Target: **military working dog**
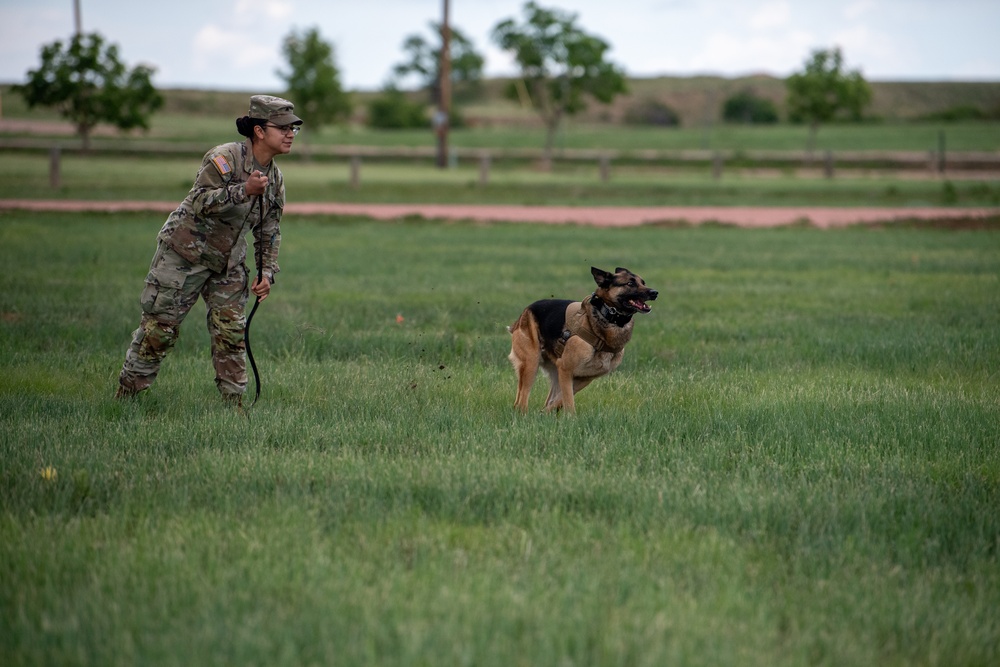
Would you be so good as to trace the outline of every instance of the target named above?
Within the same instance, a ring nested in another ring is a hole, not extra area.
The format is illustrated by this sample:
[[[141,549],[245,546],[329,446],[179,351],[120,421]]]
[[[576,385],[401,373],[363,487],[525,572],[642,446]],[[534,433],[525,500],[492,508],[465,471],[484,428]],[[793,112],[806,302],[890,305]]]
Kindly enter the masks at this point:
[[[658,291],[647,287],[642,278],[625,268],[616,268],[614,274],[591,266],[597,289],[583,301],[556,299],[539,300],[528,306],[508,329],[512,337],[510,359],[517,377],[516,408],[523,412],[527,410],[529,396],[539,369],[544,369],[550,380],[550,390],[544,407],[545,411],[564,409],[568,413],[575,413],[575,394],[596,379],[615,370],[621,363],[625,347],[632,337],[635,313],[648,313],[651,309],[647,302],[657,299]]]

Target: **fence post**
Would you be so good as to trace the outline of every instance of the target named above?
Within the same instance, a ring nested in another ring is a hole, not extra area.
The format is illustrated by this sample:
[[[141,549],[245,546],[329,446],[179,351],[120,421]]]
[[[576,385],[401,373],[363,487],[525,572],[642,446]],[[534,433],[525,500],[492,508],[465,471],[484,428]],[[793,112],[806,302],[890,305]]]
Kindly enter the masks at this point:
[[[713,163],[712,172],[714,180],[718,180],[722,177],[723,164],[723,160],[721,154],[716,150],[713,155]]]
[[[491,162],[491,157],[489,152],[483,152],[480,157],[479,172],[479,182],[481,186],[487,185],[489,181]]]
[[[352,155],[350,161],[350,184],[352,188],[357,189],[360,185],[360,174],[361,160],[360,156]]]
[[[610,157],[606,154],[601,154],[599,161],[599,168],[600,178],[602,182],[607,183],[610,179]]]
[[[50,164],[49,175],[50,187],[53,189],[58,189],[61,185],[61,148],[57,145],[51,148],[50,153]]]
[[[946,170],[946,141],[945,132],[941,129],[938,136],[938,171],[940,174],[944,174]]]
[[[834,162],[832,150],[828,150],[825,152],[824,169],[824,173],[827,179],[832,179],[834,176]]]

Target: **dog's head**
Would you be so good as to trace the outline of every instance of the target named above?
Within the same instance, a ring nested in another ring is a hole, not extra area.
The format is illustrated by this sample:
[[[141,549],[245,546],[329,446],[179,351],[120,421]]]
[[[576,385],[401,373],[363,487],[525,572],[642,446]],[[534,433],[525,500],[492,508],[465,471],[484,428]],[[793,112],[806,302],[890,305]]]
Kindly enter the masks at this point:
[[[657,299],[658,291],[648,287],[642,278],[625,268],[617,267],[614,273],[607,272],[592,266],[591,271],[598,288],[595,294],[605,302],[622,312],[630,314],[638,312],[648,313],[651,309],[647,302]]]

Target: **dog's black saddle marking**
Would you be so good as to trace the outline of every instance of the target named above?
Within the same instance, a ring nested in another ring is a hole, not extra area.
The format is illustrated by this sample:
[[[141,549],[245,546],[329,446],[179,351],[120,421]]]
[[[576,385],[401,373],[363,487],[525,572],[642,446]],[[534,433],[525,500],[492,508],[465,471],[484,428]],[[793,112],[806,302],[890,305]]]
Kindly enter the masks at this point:
[[[573,300],[555,299],[546,299],[534,302],[528,307],[538,322],[542,339],[549,345],[553,342],[562,339],[565,328],[566,310]]]

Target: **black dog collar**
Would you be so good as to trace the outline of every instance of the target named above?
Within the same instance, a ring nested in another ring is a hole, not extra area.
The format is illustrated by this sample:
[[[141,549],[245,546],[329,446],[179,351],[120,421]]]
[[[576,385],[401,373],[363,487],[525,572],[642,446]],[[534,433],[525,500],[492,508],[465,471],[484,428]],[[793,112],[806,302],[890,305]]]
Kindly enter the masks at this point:
[[[599,298],[597,294],[593,293],[590,299],[591,303],[595,305],[595,312],[601,317],[611,323],[619,327],[623,327],[631,321],[633,314],[621,313],[615,308]]]

